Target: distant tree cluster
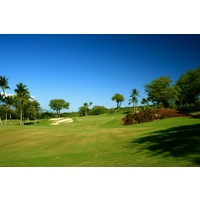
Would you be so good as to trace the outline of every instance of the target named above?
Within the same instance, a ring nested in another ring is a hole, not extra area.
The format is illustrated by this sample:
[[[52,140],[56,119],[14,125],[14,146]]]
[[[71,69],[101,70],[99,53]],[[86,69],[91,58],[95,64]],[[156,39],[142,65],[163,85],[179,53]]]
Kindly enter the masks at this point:
[[[108,109],[103,106],[100,106],[96,105],[92,107],[91,107],[93,103],[92,102],[86,103],[86,102],[82,104],[84,105],[79,108],[79,116],[83,116],[94,115],[98,115],[106,113]]]
[[[200,67],[197,68],[193,70],[191,70],[180,76],[180,77],[175,84],[171,84],[172,80],[168,77],[161,77],[152,81],[150,84],[146,84],[145,86],[145,90],[148,95],[148,100],[156,104],[158,108],[164,106],[162,107],[167,108],[169,107],[181,109],[189,111],[199,111],[200,109]]]
[[[29,121],[30,117],[34,119],[34,123],[36,123],[37,117],[39,113],[41,110],[40,104],[30,96],[30,94],[29,90],[25,84],[21,83],[20,83],[16,85],[15,94],[11,95],[7,95],[6,92],[7,89],[10,89],[8,81],[8,78],[4,76],[0,76],[0,89],[1,87],[2,91],[0,94],[0,123],[2,126],[2,119],[5,119],[5,126],[7,123],[8,117],[9,115],[9,120],[11,125],[12,123],[12,115],[14,115],[17,119],[19,116],[20,120],[20,125],[23,125],[25,121],[25,117]]]
[[[133,111],[134,113],[137,112],[137,108],[138,98],[137,98],[139,95],[139,91],[137,89],[133,89],[131,92],[130,98],[129,101],[129,105],[132,104],[133,106]],[[125,99],[123,95],[118,93],[116,93],[111,99],[113,100],[111,101],[115,101],[117,102],[117,106],[116,111],[117,112],[121,106],[121,104]]]
[[[144,85],[145,91],[148,97],[142,99],[140,103],[144,106],[144,111],[147,105],[148,106],[150,102],[158,108],[175,108],[187,110],[200,111],[200,67],[191,70],[180,76],[179,80],[173,85],[170,77],[164,76],[158,78],[154,80],[153,79],[151,83]],[[132,104],[133,108],[133,113],[137,113],[137,108],[139,92],[137,89],[132,89],[129,101],[129,105]],[[116,93],[112,98],[112,100],[117,102],[117,110],[120,108],[121,104],[125,99],[122,94]]]

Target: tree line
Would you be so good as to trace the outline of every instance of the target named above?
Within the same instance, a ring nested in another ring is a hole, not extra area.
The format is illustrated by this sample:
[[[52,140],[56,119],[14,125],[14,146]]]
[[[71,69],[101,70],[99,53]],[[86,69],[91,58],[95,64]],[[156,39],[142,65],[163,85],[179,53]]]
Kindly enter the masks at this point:
[[[148,98],[142,98],[140,103],[144,105],[144,107],[150,103],[157,106],[158,109],[162,107],[167,108],[181,109],[187,111],[200,111],[200,67],[197,68],[189,71],[184,74],[182,74],[176,83],[172,84],[171,78],[167,76],[163,76],[158,78],[154,80],[150,83],[145,85],[144,88]],[[134,110],[133,113],[137,112],[137,108],[139,92],[137,89],[133,89],[130,94],[129,104],[132,104]],[[117,105],[116,109],[119,109],[122,103],[125,99],[122,94],[116,93],[112,98],[113,101],[116,101]]]
[[[200,67],[197,68],[189,71],[184,74],[182,74],[175,84],[172,84],[172,80],[168,76],[163,76],[151,81],[152,82],[143,86],[147,95],[147,98],[142,98],[141,103],[144,109],[152,104],[158,108],[162,107],[167,108],[181,109],[187,111],[200,111]],[[11,125],[12,123],[12,115],[20,119],[20,124],[23,125],[26,119],[33,118],[35,124],[38,117],[42,110],[38,101],[31,97],[29,90],[25,84],[21,83],[16,84],[15,95],[7,95],[5,90],[10,89],[8,82],[8,78],[4,76],[0,76],[0,88],[3,90],[0,94],[0,124],[2,124],[2,117],[6,118],[4,123],[7,124],[8,117]],[[95,115],[102,114],[109,111],[103,106],[92,106],[93,102],[85,103],[80,107],[78,112],[80,116]],[[61,109],[69,109],[70,103],[62,99],[52,99],[49,103],[49,107],[57,113],[57,117],[61,115]],[[131,111],[135,114],[138,110],[137,109],[139,93],[138,89],[133,89],[130,93],[129,100],[128,104],[132,106],[133,110]],[[112,96],[111,100],[116,102],[115,113],[121,108],[121,104],[125,99],[122,94],[117,93]],[[11,109],[15,107],[15,110]]]
[[[16,89],[14,90],[15,94],[13,95],[7,95],[6,92],[7,89],[10,89],[8,82],[8,78],[4,76],[0,76],[0,89],[1,87],[2,91],[0,94],[0,103],[1,101],[0,109],[0,123],[2,126],[2,116],[6,117],[5,118],[5,124],[6,126],[8,119],[8,115],[9,117],[9,123],[12,124],[12,114],[14,114],[16,118],[20,118],[20,123],[18,124],[23,125],[25,121],[25,117],[29,122],[30,117],[34,119],[34,123],[36,123],[38,114],[41,110],[41,108],[39,102],[33,99],[30,95],[29,88],[28,90],[27,86],[22,83],[20,83],[16,85]],[[13,106],[15,109],[14,111],[12,108]]]

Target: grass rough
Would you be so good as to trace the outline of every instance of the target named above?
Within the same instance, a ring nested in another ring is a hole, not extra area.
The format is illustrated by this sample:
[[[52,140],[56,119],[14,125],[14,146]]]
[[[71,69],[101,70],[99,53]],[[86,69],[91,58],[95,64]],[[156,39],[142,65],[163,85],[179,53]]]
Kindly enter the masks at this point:
[[[31,167],[29,166],[46,167],[50,166],[55,167],[69,166],[74,167],[78,166],[105,167],[154,167],[158,166],[162,167],[185,166],[200,166],[200,149],[199,145],[200,139],[200,123],[199,118],[187,117],[170,118],[156,121],[128,126],[122,126],[122,119],[125,115],[120,112],[115,114],[105,114],[97,116],[78,117],[73,119],[73,123],[66,124],[62,124],[58,126],[50,126],[51,122],[48,120],[41,120],[36,125],[32,124],[22,126],[18,125],[18,121],[13,121],[13,125],[0,125],[0,166],[19,167]]]

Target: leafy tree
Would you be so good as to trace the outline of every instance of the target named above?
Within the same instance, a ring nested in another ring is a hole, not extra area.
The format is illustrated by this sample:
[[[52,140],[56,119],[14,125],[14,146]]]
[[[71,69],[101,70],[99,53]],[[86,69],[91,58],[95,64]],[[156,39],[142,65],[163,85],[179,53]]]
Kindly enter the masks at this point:
[[[16,85],[17,87],[17,89],[15,89],[16,97],[15,106],[19,109],[20,115],[20,125],[24,124],[23,119],[24,108],[26,103],[30,97],[30,94],[28,90],[27,86],[22,83],[20,83]]]
[[[2,100],[6,103],[6,95],[5,91],[6,89],[10,89],[10,87],[8,85],[8,78],[7,78],[4,76],[0,76],[0,86],[3,92],[3,96]],[[5,111],[6,112],[5,125],[7,122],[7,108]],[[6,105],[7,107],[7,104]]]
[[[192,105],[197,108],[199,108],[200,100],[200,67],[197,68],[189,71],[184,74],[181,75],[176,84],[177,88],[178,86],[180,90],[180,97],[178,103],[179,106],[181,106],[185,104]]]
[[[80,117],[85,116],[85,106],[81,106],[80,108],[79,106],[79,111],[78,112]]]
[[[51,109],[56,111],[59,116],[60,116],[60,111],[63,109],[69,109],[70,103],[65,101],[64,99],[52,99],[51,101],[50,99],[49,105]]]
[[[112,97],[112,101],[116,101],[117,105],[117,109],[119,109],[121,107],[121,103],[125,100],[124,96],[118,93],[114,94],[114,96]]]
[[[133,89],[131,92],[130,98],[129,101],[129,106],[132,102],[133,105],[134,111],[135,114],[137,110],[137,105],[138,101],[137,97],[139,96],[139,91],[137,89]]]
[[[146,98],[142,98],[141,103],[142,104],[144,105],[144,109],[145,111],[145,106],[148,105],[148,100]]]
[[[168,107],[170,103],[171,102],[177,100],[177,98],[178,94],[175,86],[171,85],[172,80],[168,77],[164,76],[161,77],[154,80],[149,84],[147,84],[143,87],[145,87],[145,90],[148,95],[148,100],[152,101],[152,102],[157,104],[157,105],[159,109],[161,104],[165,105],[164,106],[164,107]]]

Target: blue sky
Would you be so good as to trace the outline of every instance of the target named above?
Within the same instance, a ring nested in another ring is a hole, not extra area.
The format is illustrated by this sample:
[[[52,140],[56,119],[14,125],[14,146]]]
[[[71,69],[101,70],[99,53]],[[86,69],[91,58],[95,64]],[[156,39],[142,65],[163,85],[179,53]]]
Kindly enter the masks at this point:
[[[125,100],[121,106],[128,106],[128,101],[131,90],[135,88],[139,90],[140,94],[139,101],[146,96],[144,89],[144,85],[161,76],[169,76],[175,82],[180,76],[180,75],[190,70],[200,66],[200,35],[136,35],[132,34],[126,35],[97,35],[85,35],[81,34],[77,35],[69,35],[65,34],[55,35],[51,34],[47,35],[11,35],[0,35],[0,75],[5,76],[9,78],[9,84],[11,88],[7,93],[13,93],[17,83],[21,82],[27,85],[32,96],[41,103],[42,108],[49,109],[48,104],[51,99],[62,98],[71,103],[69,111],[78,111],[78,109],[83,103],[92,101],[94,105],[102,105],[109,108],[117,106],[110,98],[116,93],[124,94]]]

